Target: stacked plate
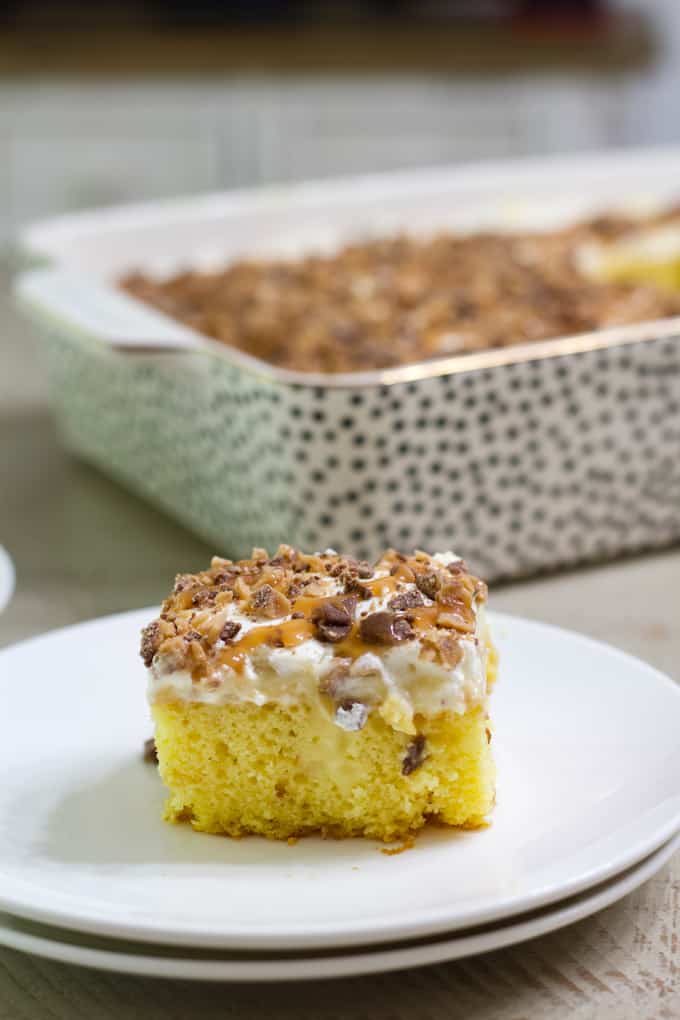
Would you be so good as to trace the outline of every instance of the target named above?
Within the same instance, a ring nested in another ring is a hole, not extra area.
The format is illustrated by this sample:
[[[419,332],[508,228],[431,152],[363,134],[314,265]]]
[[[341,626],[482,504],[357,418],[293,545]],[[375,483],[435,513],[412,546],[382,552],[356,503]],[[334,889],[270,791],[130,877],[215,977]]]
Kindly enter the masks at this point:
[[[305,839],[293,845],[201,835],[160,821],[163,792],[156,770],[142,760],[141,747],[150,730],[142,669],[137,658],[138,632],[155,611],[145,610],[79,625],[1,651],[0,770],[0,943],[59,960],[132,973],[211,980],[275,980],[343,976],[396,969],[457,958],[521,941],[578,920],[630,892],[661,868],[680,844],[680,689],[656,670],[611,648],[555,628],[497,614],[492,622],[501,653],[502,672],[493,700],[499,777],[497,806],[489,828],[469,833],[434,828],[421,834],[413,847],[394,854],[369,841]]]

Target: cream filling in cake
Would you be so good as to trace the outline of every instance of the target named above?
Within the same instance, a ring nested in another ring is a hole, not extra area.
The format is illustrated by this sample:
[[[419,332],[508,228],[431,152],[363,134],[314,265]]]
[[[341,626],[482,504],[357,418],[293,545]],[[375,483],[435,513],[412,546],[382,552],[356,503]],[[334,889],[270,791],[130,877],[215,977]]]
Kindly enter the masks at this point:
[[[355,730],[362,726],[367,715],[376,710],[392,728],[405,733],[415,733],[414,716],[434,717],[442,712],[464,713],[487,702],[487,659],[489,645],[484,603],[473,600],[474,632],[459,639],[460,657],[454,668],[427,656],[420,638],[387,647],[354,648],[349,662],[340,646],[309,636],[291,648],[256,642],[239,656],[238,667],[217,657],[206,674],[198,677],[186,668],[178,668],[172,655],[155,654],[149,670],[148,696],[151,704],[176,701],[219,705],[245,703],[260,705],[271,703],[288,706],[300,701],[317,702],[341,660],[343,666],[341,694],[331,718],[340,729]],[[259,621],[233,601],[222,608],[216,618],[215,609],[195,613],[192,626],[199,628],[209,619],[213,628],[221,627],[228,621],[239,626],[238,640],[262,627],[271,630],[291,619],[291,614]],[[356,611],[359,619],[387,610],[396,590],[392,586],[384,592],[358,601]],[[321,577],[314,593],[321,598],[340,596],[344,589],[336,577]],[[460,560],[453,552],[433,556],[432,560],[444,567]],[[390,578],[390,570],[378,570],[365,581],[366,585]],[[401,580],[396,591],[399,595],[418,592],[415,584]],[[420,594],[424,608],[433,606],[435,601]],[[222,642],[216,641],[213,648],[219,653]]]

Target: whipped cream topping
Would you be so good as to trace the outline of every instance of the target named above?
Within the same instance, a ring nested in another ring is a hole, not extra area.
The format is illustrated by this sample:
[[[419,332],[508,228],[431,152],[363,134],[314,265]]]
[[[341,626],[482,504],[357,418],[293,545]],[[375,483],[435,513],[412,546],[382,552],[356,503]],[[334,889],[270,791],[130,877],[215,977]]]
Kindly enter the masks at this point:
[[[212,575],[198,575],[196,586],[181,577],[159,620],[150,625],[157,648],[146,647],[150,702],[184,701],[218,705],[243,703],[291,705],[300,701],[322,704],[338,727],[351,731],[362,728],[371,712],[377,712],[395,729],[410,734],[416,733],[415,716],[431,717],[443,712],[465,713],[470,707],[484,704],[487,696],[486,670],[489,642],[484,607],[485,587],[468,574],[460,558],[451,552],[417,559],[388,554],[373,568],[338,569],[345,561],[330,549],[311,562],[316,569],[282,578],[274,574],[278,592],[288,592],[283,601],[268,594],[271,612],[285,605],[287,611],[279,615],[258,616],[262,577],[220,602],[212,593],[220,585],[219,577],[229,573],[228,561],[219,561],[221,572],[213,565]],[[329,604],[339,616],[317,622]],[[195,646],[192,653],[181,654],[186,646]]]

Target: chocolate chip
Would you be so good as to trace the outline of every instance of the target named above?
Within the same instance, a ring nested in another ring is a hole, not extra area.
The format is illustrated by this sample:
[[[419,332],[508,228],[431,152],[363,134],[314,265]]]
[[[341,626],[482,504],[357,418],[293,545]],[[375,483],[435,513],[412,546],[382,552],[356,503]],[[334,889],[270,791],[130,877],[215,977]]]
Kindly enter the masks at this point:
[[[360,633],[363,640],[368,643],[374,643],[386,645],[393,645],[414,637],[415,633],[409,621],[388,611],[381,611],[369,615],[362,619],[360,625]]]
[[[352,624],[352,617],[349,610],[344,604],[325,601],[314,608],[311,617],[312,621],[315,625],[317,637],[321,640],[336,643],[343,640],[349,635]]]
[[[173,591],[176,594],[182,592],[193,587],[195,583],[195,578],[191,575],[177,575]]]
[[[410,589],[393,596],[388,603],[388,607],[394,611],[404,611],[408,609],[424,605],[424,601],[422,596],[418,590]]]
[[[193,607],[203,607],[214,603],[217,593],[208,589],[202,589],[193,594],[191,601]]]
[[[402,761],[402,767],[401,769],[402,775],[406,776],[411,774],[422,765],[427,756],[424,753],[426,741],[424,735],[418,735],[407,747],[406,754]]]
[[[295,612],[291,614],[291,619],[304,619],[306,615],[302,612]]]
[[[148,763],[157,764],[158,762],[158,758],[155,739],[152,737],[144,741],[143,750],[143,760]]]
[[[142,630],[141,635],[141,639],[140,654],[146,667],[149,668],[158,649],[160,642],[160,625],[158,621],[153,621]]]
[[[226,643],[232,641],[241,629],[241,624],[233,621],[227,621],[221,630],[218,638]]]
[[[195,641],[202,641],[202,634],[196,630],[193,629],[186,632],[184,636],[184,640],[188,643]]]

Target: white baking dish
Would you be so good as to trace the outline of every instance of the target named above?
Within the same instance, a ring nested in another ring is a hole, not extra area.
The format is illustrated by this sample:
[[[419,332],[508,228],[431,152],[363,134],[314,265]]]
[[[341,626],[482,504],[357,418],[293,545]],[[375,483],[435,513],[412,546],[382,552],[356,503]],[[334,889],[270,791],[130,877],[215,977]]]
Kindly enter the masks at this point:
[[[680,148],[458,168],[223,194],[78,214],[31,225],[19,237],[22,256],[49,265],[20,275],[16,292],[45,339],[58,418],[67,445],[172,513],[230,555],[283,539],[309,547],[332,546],[370,557],[386,544],[458,549],[490,578],[519,574],[669,542],[680,537],[680,322],[675,319],[362,374],[330,376],[284,371],[186,329],[114,289],[116,276],[136,268],[161,275],[187,266],[207,268],[244,255],[293,255],[368,236],[407,231],[547,228],[604,210],[647,211],[679,198]]]

